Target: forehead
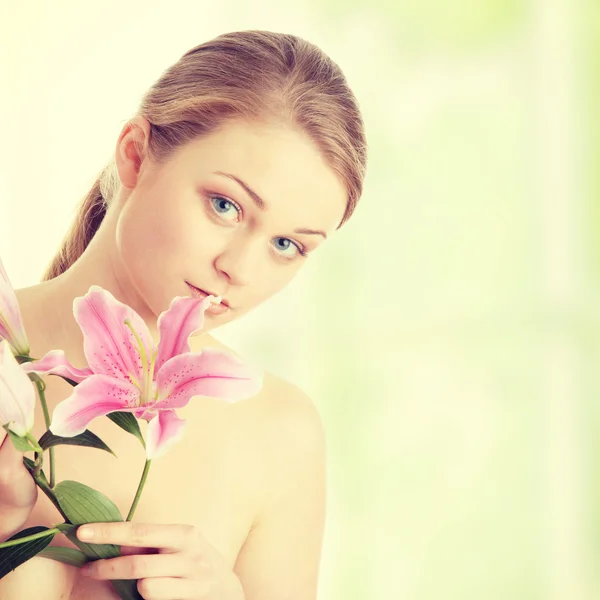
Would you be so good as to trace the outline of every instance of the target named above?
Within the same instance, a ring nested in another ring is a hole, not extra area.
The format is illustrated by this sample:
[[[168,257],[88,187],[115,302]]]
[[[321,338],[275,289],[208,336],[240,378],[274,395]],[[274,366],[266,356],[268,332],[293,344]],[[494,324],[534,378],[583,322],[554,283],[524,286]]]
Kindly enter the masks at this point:
[[[260,196],[268,206],[267,216],[303,226],[325,228],[331,232],[337,227],[344,213],[347,202],[347,190],[341,178],[331,169],[315,144],[306,134],[283,124],[271,123],[252,123],[236,120],[227,122],[216,131],[189,144],[181,151],[178,162],[182,161],[186,168],[202,177],[217,181],[231,189],[241,191],[236,184],[214,173],[218,171],[229,173],[241,179]]]

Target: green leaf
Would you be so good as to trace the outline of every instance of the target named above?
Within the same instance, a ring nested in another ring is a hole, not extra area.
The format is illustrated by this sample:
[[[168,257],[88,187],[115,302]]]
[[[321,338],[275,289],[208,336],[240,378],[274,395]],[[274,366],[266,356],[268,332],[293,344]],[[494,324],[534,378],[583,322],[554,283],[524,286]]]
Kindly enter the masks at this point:
[[[58,561],[72,566],[79,567],[83,566],[88,561],[86,555],[80,551],[72,548],[48,546],[41,551],[38,556]]]
[[[0,579],[19,566],[34,557],[49,544],[55,535],[49,535],[21,544],[4,548],[0,548]],[[9,541],[49,530],[49,527],[39,526],[35,526],[19,532],[5,541]]]
[[[59,445],[69,445],[96,448],[104,450],[116,456],[112,450],[96,435],[89,430],[85,430],[83,433],[72,437],[63,437],[54,435],[50,431],[46,431],[39,440],[39,444],[43,450]]]
[[[145,449],[145,442],[140,429],[138,421],[133,414],[125,412],[114,412],[107,414],[107,417],[124,430],[132,434],[137,437]]]
[[[143,598],[140,594],[137,589],[137,580],[111,580],[112,585],[122,600],[143,600]]]
[[[21,365],[27,362],[32,362],[39,359],[29,356],[29,354],[15,354],[15,357],[18,363]]]
[[[75,481],[66,480],[60,483],[53,489],[58,502],[70,522],[75,525],[97,522],[111,522],[124,521],[116,505],[107,497],[90,487]],[[118,546],[110,544],[89,544],[78,541],[74,531],[66,534],[67,538],[80,548],[89,558],[110,558],[119,556]]]
[[[35,359],[28,355],[15,355],[15,358],[19,364],[23,364],[27,362],[32,362],[37,359]]]
[[[14,446],[18,451],[23,453],[28,452],[34,451],[30,444],[28,440],[17,435],[6,426],[3,427],[7,432]]]
[[[77,525],[93,522],[107,522],[124,521],[116,505],[107,497],[100,492],[84,484],[74,481],[66,480],[59,483],[54,489],[55,494],[60,505],[72,524]]]

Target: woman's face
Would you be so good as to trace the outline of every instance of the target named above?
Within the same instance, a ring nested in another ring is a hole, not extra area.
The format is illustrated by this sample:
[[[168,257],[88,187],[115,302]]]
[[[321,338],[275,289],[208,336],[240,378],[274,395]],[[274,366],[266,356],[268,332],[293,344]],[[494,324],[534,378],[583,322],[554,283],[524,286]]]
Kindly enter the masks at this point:
[[[124,129],[117,147],[117,163],[124,193],[117,223],[117,249],[122,276],[138,298],[142,314],[157,316],[167,308],[174,297],[193,295],[189,284],[208,293],[221,296],[230,308],[219,314],[205,313],[205,331],[236,319],[279,291],[291,280],[312,254],[338,226],[346,209],[347,192],[341,180],[326,164],[311,140],[302,133],[281,125],[250,124],[242,121],[229,121],[217,131],[182,148],[164,165],[157,166],[144,159],[140,167],[132,141],[139,138],[145,127]]]

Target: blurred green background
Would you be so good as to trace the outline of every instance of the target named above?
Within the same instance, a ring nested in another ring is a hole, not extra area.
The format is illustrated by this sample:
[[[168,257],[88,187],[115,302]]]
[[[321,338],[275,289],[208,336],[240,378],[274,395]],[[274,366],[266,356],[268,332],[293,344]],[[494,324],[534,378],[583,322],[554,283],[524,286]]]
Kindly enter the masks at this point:
[[[193,46],[227,30],[264,29],[293,33],[320,45],[344,69],[364,112],[370,147],[368,178],[357,213],[311,261],[289,288],[239,322],[225,327],[216,335],[309,393],[320,409],[328,434],[329,468],[328,520],[323,552],[320,599],[485,600],[590,600],[600,597],[600,392],[598,366],[600,358],[600,170],[596,165],[600,144],[600,6],[597,0],[406,0],[258,2],[125,1],[44,3],[3,4],[0,15],[0,99],[2,111],[0,154],[0,254],[16,288],[35,283],[62,237],[76,205],[111,154],[122,125],[132,115],[143,92],[168,65]]]

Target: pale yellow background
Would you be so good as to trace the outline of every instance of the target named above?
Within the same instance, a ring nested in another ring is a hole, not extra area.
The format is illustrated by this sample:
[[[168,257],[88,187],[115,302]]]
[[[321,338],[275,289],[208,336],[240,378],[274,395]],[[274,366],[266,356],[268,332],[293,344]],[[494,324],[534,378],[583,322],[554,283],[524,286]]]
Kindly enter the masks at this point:
[[[600,345],[598,192],[600,7],[596,0],[403,0],[268,2],[186,0],[17,2],[0,3],[0,254],[16,288],[35,282],[58,245],[76,206],[113,150],[116,137],[147,87],[189,48],[224,31],[257,28],[295,33],[318,44],[342,66],[363,107],[371,150],[366,192],[353,219],[313,259],[290,289],[221,333],[222,338],[305,389],[320,407],[329,435],[329,501],[320,590],[320,600],[589,600],[600,597],[599,557]]]

